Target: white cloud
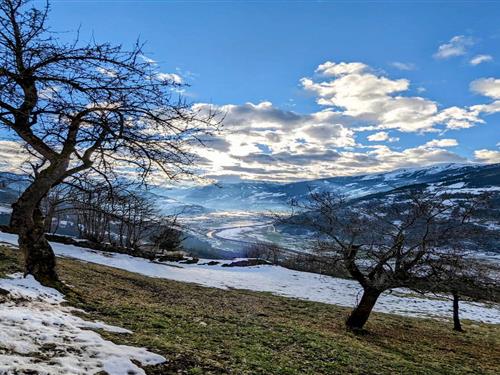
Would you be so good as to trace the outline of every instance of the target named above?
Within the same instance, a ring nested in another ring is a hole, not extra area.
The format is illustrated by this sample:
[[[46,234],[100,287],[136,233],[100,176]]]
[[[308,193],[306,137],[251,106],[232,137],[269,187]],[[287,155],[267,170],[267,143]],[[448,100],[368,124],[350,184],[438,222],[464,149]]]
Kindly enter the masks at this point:
[[[20,172],[20,169],[23,163],[27,160],[29,155],[19,142],[13,141],[4,140],[0,140],[0,171],[7,172]]]
[[[412,63],[407,63],[395,61],[396,62],[391,62],[390,65],[397,69],[404,71],[411,71],[416,69],[416,65]]]
[[[385,141],[389,139],[389,134],[386,132],[377,132],[377,133],[370,135],[366,138],[370,141]]]
[[[369,141],[374,142],[386,141],[391,142],[396,142],[400,139],[396,137],[391,137],[390,138],[389,133],[382,131],[383,132],[379,132],[369,135],[367,138]]]
[[[361,73],[366,71],[370,68],[366,64],[358,62],[353,62],[347,63],[343,62],[339,63],[328,61],[320,65],[319,65],[315,72],[328,76],[340,76],[346,74],[350,74]]]
[[[458,145],[457,140],[451,138],[435,139],[416,147],[404,149],[388,147],[389,142],[395,142],[399,139],[389,130],[405,132],[440,132],[446,129],[458,130],[483,123],[482,115],[500,111],[500,100],[468,107],[455,106],[442,108],[436,102],[424,97],[403,95],[411,89],[408,79],[392,79],[360,62],[345,62],[337,63],[329,61],[316,68],[317,78],[302,78],[301,83],[303,88],[316,94],[317,101],[325,108],[317,112],[303,114],[278,108],[269,102],[253,103],[220,106],[218,109],[226,114],[224,130],[220,138],[198,152],[206,161],[204,167],[210,176],[235,176],[246,179],[267,179],[283,181],[386,171],[403,167],[416,167],[445,162],[466,162],[471,161],[448,149]],[[373,131],[366,139],[371,142],[385,142],[365,145],[356,142],[356,134],[361,131]],[[205,104],[198,104],[196,109],[202,109]]]
[[[474,81],[470,83],[470,88],[473,92],[496,99],[500,99],[500,79],[490,78],[482,78]]]
[[[446,108],[436,115],[434,119],[435,123],[441,123],[445,124],[447,129],[461,129],[473,127],[476,124],[485,123],[479,116],[482,111],[477,109],[475,110],[471,108],[463,108],[454,106],[452,107]]]
[[[445,149],[422,146],[406,149],[402,151],[396,151],[384,145],[380,145],[367,152],[355,152],[347,150],[335,152],[313,152],[298,154],[289,154],[283,153],[265,156],[253,154],[240,158],[240,166],[250,165],[254,168],[247,173],[239,167],[234,173],[246,178],[269,179],[280,181],[319,178],[366,173],[377,173],[407,167],[420,167],[440,163],[467,162],[467,159]]]
[[[484,55],[480,54],[482,55],[477,55],[472,58],[469,62],[471,65],[475,66],[485,62],[489,62],[493,60],[493,57],[490,55]]]
[[[488,114],[492,114],[495,113],[500,112],[500,100],[496,100],[488,104],[483,104],[471,106],[470,109],[473,112]]]
[[[500,151],[484,149],[479,149],[481,150],[477,150],[473,153],[478,162],[490,164],[496,163],[500,163]]]
[[[430,141],[423,145],[423,147],[432,148],[442,148],[453,147],[458,146],[458,142],[454,139],[435,139]]]
[[[218,137],[220,142],[207,142],[208,147],[195,150],[199,155],[207,159],[206,167],[209,175],[235,174],[247,178],[275,179],[280,180],[307,178],[319,165],[333,162],[338,156],[336,149],[356,146],[353,130],[340,123],[338,115],[325,111],[309,114],[299,114],[292,111],[276,108],[271,102],[262,102],[257,104],[251,103],[240,105],[226,105],[215,108],[225,114],[224,131]],[[201,103],[196,105],[196,110],[204,111],[209,106]]]
[[[183,80],[181,76],[177,74],[173,73],[157,73],[156,76],[157,79],[161,81],[167,81],[172,82],[178,84],[182,84],[183,82]]]
[[[430,165],[435,163],[452,162],[465,162],[466,159],[456,154],[441,148],[430,147],[425,144],[414,148],[409,148],[402,151],[395,151],[386,146],[382,146],[376,150],[368,154],[374,154],[380,165],[376,166],[382,170],[391,170],[403,167],[414,167]]]
[[[113,70],[109,69],[106,69],[102,67],[97,67],[97,71],[103,75],[107,76],[111,78],[113,78],[117,77],[117,73]]]
[[[449,139],[435,140],[419,146],[403,150],[395,150],[385,145],[378,144],[363,148],[369,151],[352,151],[363,146],[355,142],[356,130],[349,127],[349,119],[336,112],[327,110],[309,114],[301,114],[276,108],[269,101],[256,104],[230,105],[218,107],[226,114],[225,129],[220,137],[225,141],[199,150],[199,155],[207,159],[205,167],[209,176],[235,176],[245,179],[259,179],[285,181],[327,177],[360,173],[375,173],[403,167],[416,167],[445,162],[466,162],[466,159],[443,148],[455,146],[457,140]],[[368,140],[390,142],[397,140],[387,132],[381,131],[371,135]],[[202,109],[204,105],[199,104],[197,109]]]
[[[437,52],[433,55],[437,59],[446,59],[451,57],[460,56],[466,54],[468,48],[474,44],[474,40],[470,37],[462,35],[458,35],[451,38],[449,42],[439,46]]]
[[[341,63],[336,66],[331,66],[328,70],[343,72],[335,74],[334,78],[328,81],[316,82],[309,78],[304,78],[300,81],[304,89],[314,92],[318,97],[317,101],[320,105],[340,108],[343,114],[352,117],[360,117],[370,122],[384,122],[399,121],[405,109],[410,111],[435,113],[436,109],[432,103],[427,103],[420,98],[407,98],[399,96],[398,93],[409,89],[409,81],[405,79],[392,80],[382,76],[378,76],[370,72],[367,68],[353,70],[345,69],[349,64]],[[430,104],[430,109],[423,108]]]
[[[482,116],[500,111],[500,79],[485,78],[471,82],[471,91],[493,98],[485,103],[464,107],[453,106],[444,108],[430,98],[409,95],[411,87],[410,81],[403,78],[393,79],[361,62],[328,62],[317,67],[315,78],[302,78],[301,86],[316,95],[316,100],[323,108],[315,112],[303,114],[279,108],[268,102],[223,105],[215,107],[201,102],[194,105],[194,111],[218,110],[226,115],[223,132],[203,139],[207,147],[196,146],[192,151],[200,155],[201,163],[196,167],[208,176],[224,176],[228,178],[259,179],[285,181],[367,173],[376,173],[404,167],[417,167],[444,162],[466,162],[471,161],[448,148],[459,145],[454,138],[436,139],[412,148],[390,147],[390,143],[398,141],[396,131],[411,133],[439,132],[450,129],[457,130],[471,127],[484,122]],[[21,147],[14,143],[0,143],[0,167],[4,168],[24,160],[18,152]],[[476,150],[474,161],[490,162],[498,157],[498,151],[486,150]],[[365,138],[370,142],[385,142],[362,144],[356,137],[362,131],[372,132]],[[182,76],[159,72],[166,79],[181,82]]]
[[[309,114],[299,114],[295,112],[278,108],[269,102],[262,102],[257,104],[249,103],[241,105],[226,105],[215,108],[225,114],[225,130],[223,135],[226,139],[231,139],[235,152],[241,153],[245,147],[250,147],[251,152],[254,148],[253,144],[266,144],[272,149],[277,152],[294,149],[298,147],[303,148],[326,144],[338,147],[355,146],[354,131],[339,123],[337,117],[328,112],[320,112]],[[204,109],[205,104],[198,104],[196,110]]]
[[[155,65],[157,64],[157,60],[156,62],[155,60],[144,55],[140,55],[139,57],[145,62],[149,64]]]
[[[406,79],[391,79],[380,74],[376,74],[369,66],[361,63],[340,63],[328,62],[319,66],[316,71],[329,77],[325,80],[316,81],[310,78],[302,78],[301,83],[303,88],[316,94],[318,104],[332,108],[340,115],[349,117],[364,126],[364,130],[377,130],[394,129],[404,132],[430,132],[437,131],[437,127],[442,125],[451,129],[470,127],[477,123],[482,123],[478,116],[480,111],[472,111],[467,108],[452,107],[439,110],[437,102],[418,96],[403,96],[410,88],[410,82]]]

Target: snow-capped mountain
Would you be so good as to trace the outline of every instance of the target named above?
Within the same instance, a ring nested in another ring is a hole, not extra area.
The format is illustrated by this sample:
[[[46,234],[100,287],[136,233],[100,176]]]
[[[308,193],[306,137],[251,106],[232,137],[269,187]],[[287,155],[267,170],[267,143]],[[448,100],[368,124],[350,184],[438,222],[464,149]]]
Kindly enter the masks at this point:
[[[356,176],[337,177],[281,184],[261,181],[218,184],[182,189],[163,190],[164,194],[179,202],[198,205],[211,209],[234,210],[250,210],[275,209],[286,206],[291,199],[304,201],[311,192],[328,191],[334,191],[355,198],[377,193],[381,193],[405,186],[423,184],[440,184],[444,186],[452,185],[465,191],[469,190],[491,188],[500,190],[500,164],[486,165],[473,165],[447,164],[417,169],[402,169],[386,173],[372,174]]]
[[[209,212],[213,210],[248,210],[252,211],[275,210],[286,207],[290,200],[304,201],[311,192],[328,191],[334,191],[355,198],[378,193],[382,193],[406,186],[422,184],[440,184],[444,186],[452,185],[464,192],[487,188],[500,190],[500,164],[483,165],[444,164],[424,168],[404,169],[383,173],[354,176],[336,177],[288,183],[284,184],[262,181],[253,181],[234,183],[222,183],[186,188],[166,188],[159,186],[152,187],[145,194],[151,197],[158,203],[158,207],[167,212],[180,212],[190,214],[200,214]],[[19,182],[12,183],[13,178],[12,174],[0,173],[0,203],[7,207],[12,203],[19,192]]]

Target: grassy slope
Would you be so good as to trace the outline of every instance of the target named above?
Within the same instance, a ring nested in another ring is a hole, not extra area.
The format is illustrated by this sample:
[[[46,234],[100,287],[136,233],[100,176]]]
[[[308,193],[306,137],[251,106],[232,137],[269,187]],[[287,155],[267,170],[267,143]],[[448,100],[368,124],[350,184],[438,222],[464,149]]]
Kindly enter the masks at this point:
[[[450,324],[436,321],[398,317],[374,313],[367,327],[370,333],[356,336],[345,331],[342,324],[348,310],[336,306],[290,299],[259,293],[236,290],[225,291],[172,281],[150,278],[115,269],[63,259],[59,263],[61,278],[76,291],[67,297],[71,303],[88,311],[91,317],[133,330],[134,335],[101,334],[118,343],[145,346],[168,357],[169,362],[161,367],[147,369],[148,374],[397,374],[499,374],[500,342],[500,326],[465,324],[466,333],[460,334],[450,331]],[[16,253],[4,248],[0,250],[0,275],[17,270]]]

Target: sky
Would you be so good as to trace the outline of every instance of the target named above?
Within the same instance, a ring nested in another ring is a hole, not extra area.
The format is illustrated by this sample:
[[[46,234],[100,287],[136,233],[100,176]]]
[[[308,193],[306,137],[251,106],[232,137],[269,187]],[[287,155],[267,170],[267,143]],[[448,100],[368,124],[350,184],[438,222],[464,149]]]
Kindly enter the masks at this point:
[[[500,163],[500,1],[273,1],[53,0],[49,24],[53,30],[66,31],[60,38],[69,38],[70,32],[80,28],[80,37],[130,46],[138,39],[146,43],[145,54],[157,64],[159,70],[187,84],[183,94],[197,107],[215,106],[225,114],[224,130],[203,148],[196,150],[202,158],[202,169],[207,176],[219,179],[249,179],[286,181],[386,171],[404,167],[418,167],[444,162],[471,163]]]

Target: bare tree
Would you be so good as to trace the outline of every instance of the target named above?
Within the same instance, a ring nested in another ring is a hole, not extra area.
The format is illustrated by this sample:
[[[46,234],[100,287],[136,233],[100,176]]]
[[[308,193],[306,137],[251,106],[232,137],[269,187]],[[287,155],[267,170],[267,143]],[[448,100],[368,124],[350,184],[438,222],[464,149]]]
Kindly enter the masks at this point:
[[[267,242],[258,242],[250,245],[246,250],[246,256],[250,258],[254,258],[261,259],[268,261],[276,265],[279,263],[280,258],[283,254],[284,251],[282,247],[276,244]]]
[[[151,236],[151,232],[158,227],[157,221],[160,219],[156,208],[151,200],[132,192],[119,195],[115,198],[114,211],[111,215],[119,228],[119,241],[121,246],[136,249],[147,239]]]
[[[425,293],[431,292],[441,294],[446,293],[452,296],[452,305],[453,329],[459,332],[463,331],[462,325],[460,319],[459,307],[460,299],[464,298],[475,301],[500,301],[500,287],[499,283],[500,267],[483,259],[477,259],[471,251],[466,251],[462,246],[456,247],[452,249],[447,249],[441,253],[439,257],[433,257],[429,262],[429,266],[432,270],[427,280],[421,280],[415,283],[412,289]],[[467,237],[475,234],[480,236],[485,235],[480,226],[475,226],[468,230]]]
[[[43,214],[45,223],[45,231],[50,233],[54,233],[58,230],[60,223],[60,216],[63,209],[63,205],[68,201],[68,193],[69,191],[66,186],[62,185],[58,185],[49,191],[49,192],[42,200],[40,204],[40,208]]]
[[[168,222],[168,218],[163,217],[158,211],[153,202],[143,190],[135,191],[136,186],[132,186],[126,181],[115,180],[111,185],[105,181],[93,179],[88,175],[72,184],[69,190],[69,204],[76,220],[80,238],[83,238],[98,243],[106,241],[113,245],[131,249],[137,249],[159,231],[161,226],[160,222]]]
[[[182,242],[185,238],[182,234],[181,229],[178,224],[176,215],[171,217],[165,218],[154,228],[153,234],[151,238],[153,245],[154,250],[159,253],[174,252],[182,250]]]
[[[343,197],[330,192],[314,193],[310,194],[310,202],[304,206],[307,211],[293,219],[297,223],[306,224],[316,229],[319,235],[316,250],[324,256],[340,263],[363,288],[363,294],[357,306],[351,313],[346,322],[347,328],[356,330],[363,328],[381,293],[387,290],[400,287],[414,287],[428,281],[437,270],[432,265],[446,253],[446,249],[452,248],[454,243],[463,240],[473,211],[484,201],[479,197],[471,198],[453,199],[441,192],[421,192],[413,191],[391,202],[374,200],[368,201],[349,201]]]
[[[79,183],[70,187],[70,203],[78,229],[79,237],[94,242],[98,243],[106,241],[115,210],[114,204],[115,200],[114,193],[114,187],[112,188],[106,182],[98,181],[93,181],[86,176],[77,182]]]
[[[216,123],[214,113],[198,113],[188,104],[174,97],[179,84],[158,74],[154,65],[145,59],[140,45],[127,52],[120,46],[94,42],[84,44],[77,39],[71,44],[63,44],[47,27],[48,5],[42,9],[33,8],[30,0],[0,0],[0,124],[8,129],[10,134],[24,143],[32,156],[33,180],[13,206],[11,225],[19,233],[19,245],[25,257],[25,273],[31,273],[42,283],[53,284],[57,279],[54,254],[44,235],[44,219],[39,206],[41,201],[51,189],[69,178],[89,169],[108,177],[112,171],[123,169],[139,178],[145,178],[154,171],[161,171],[169,178],[175,178],[184,173],[188,173],[195,157],[188,147]]]

